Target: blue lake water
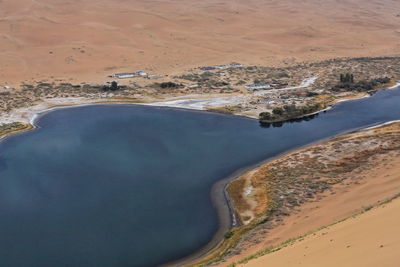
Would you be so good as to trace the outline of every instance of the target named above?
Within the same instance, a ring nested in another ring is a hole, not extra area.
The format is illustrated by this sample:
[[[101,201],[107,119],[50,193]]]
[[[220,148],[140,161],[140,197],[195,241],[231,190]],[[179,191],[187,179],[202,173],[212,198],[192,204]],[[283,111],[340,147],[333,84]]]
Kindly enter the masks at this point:
[[[311,120],[267,128],[260,127],[257,121],[236,116],[153,107],[129,105],[97,105],[56,110],[43,116],[37,121],[39,129],[10,137],[0,143],[0,266],[14,267],[79,266],[155,266],[187,256],[207,244],[215,234],[219,226],[218,216],[211,200],[210,192],[212,185],[239,169],[300,146],[348,131],[389,121],[400,119],[400,89],[382,91],[369,98],[343,103]]]

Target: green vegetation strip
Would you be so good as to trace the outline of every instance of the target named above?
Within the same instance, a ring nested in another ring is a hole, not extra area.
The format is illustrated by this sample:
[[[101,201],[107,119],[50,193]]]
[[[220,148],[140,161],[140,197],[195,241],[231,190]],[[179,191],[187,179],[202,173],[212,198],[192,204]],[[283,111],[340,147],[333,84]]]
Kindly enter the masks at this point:
[[[32,125],[20,122],[14,122],[12,123],[0,125],[0,137],[3,137],[10,134],[22,131],[30,130],[34,128]]]
[[[243,225],[232,229],[225,233],[225,240],[217,247],[206,256],[190,264],[186,265],[186,267],[193,266],[208,266],[214,263],[221,261],[230,251],[233,248],[237,245],[244,235],[258,226],[267,222],[273,213],[279,209],[279,204],[273,201],[269,201],[268,208],[265,215],[261,216],[247,225]]]

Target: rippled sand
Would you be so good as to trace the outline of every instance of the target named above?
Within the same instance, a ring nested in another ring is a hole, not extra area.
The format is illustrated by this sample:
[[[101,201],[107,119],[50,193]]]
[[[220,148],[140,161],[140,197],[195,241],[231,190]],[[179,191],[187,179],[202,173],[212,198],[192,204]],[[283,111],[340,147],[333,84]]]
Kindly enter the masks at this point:
[[[377,1],[367,1],[363,0],[345,1],[332,0],[320,1],[315,0],[303,1],[282,0],[266,1],[257,0],[243,1],[222,0],[218,1],[170,0],[145,1],[141,0],[85,0],[79,1],[57,0],[14,0],[0,2],[0,83],[18,84],[22,81],[33,81],[42,79],[72,81],[103,81],[105,75],[115,72],[142,69],[158,74],[169,73],[207,64],[220,64],[236,61],[248,64],[277,65],[304,60],[315,60],[338,57],[394,55],[400,52],[398,45],[400,20],[396,13],[400,8],[400,2],[387,0]]]

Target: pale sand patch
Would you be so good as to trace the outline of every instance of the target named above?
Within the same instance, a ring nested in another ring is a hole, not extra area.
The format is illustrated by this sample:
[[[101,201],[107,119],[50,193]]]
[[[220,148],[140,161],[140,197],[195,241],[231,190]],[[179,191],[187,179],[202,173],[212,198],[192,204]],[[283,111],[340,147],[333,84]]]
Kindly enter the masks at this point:
[[[278,267],[304,266],[311,267],[315,266],[334,267],[338,266],[347,267],[374,267],[378,266],[393,267],[399,266],[400,236],[400,197],[391,202],[380,206],[358,216],[349,219],[340,223],[318,231],[315,235],[311,235],[306,238],[276,252],[261,257],[241,266],[254,267],[274,266]]]
[[[16,109],[8,113],[1,114],[0,120],[0,124],[6,124],[16,122],[20,122],[33,124],[35,120],[40,113],[46,112],[58,107],[69,106],[76,106],[86,104],[94,103],[99,100],[78,97],[76,98],[60,98],[46,99],[35,105],[27,107]]]
[[[260,91],[254,93],[255,96],[262,96],[282,91],[287,91],[301,89],[309,87],[315,83],[318,78],[318,76],[314,76],[314,77],[307,78],[303,80],[301,84],[298,86],[284,88],[280,89],[276,89]]]
[[[171,107],[191,109],[200,110],[205,110],[209,108],[216,107],[222,107],[228,105],[236,105],[244,102],[251,98],[243,95],[241,96],[218,97],[210,98],[191,98],[183,99],[167,101],[157,102],[147,104],[149,105],[156,106]]]

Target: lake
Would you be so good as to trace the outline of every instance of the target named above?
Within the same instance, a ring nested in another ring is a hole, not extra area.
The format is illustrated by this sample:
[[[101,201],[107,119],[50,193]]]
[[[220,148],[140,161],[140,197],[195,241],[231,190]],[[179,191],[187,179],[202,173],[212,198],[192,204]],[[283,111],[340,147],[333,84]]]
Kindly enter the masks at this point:
[[[205,246],[219,230],[220,221],[210,193],[213,185],[238,170],[295,148],[349,131],[400,119],[400,89],[379,91],[373,97],[341,103],[311,120],[284,124],[279,127],[260,127],[258,121],[237,116],[148,106],[116,104],[112,105],[95,105],[61,109],[50,112],[40,117],[36,122],[38,129],[8,137],[0,143],[0,266],[16,267],[75,266],[155,266],[182,258]]]

